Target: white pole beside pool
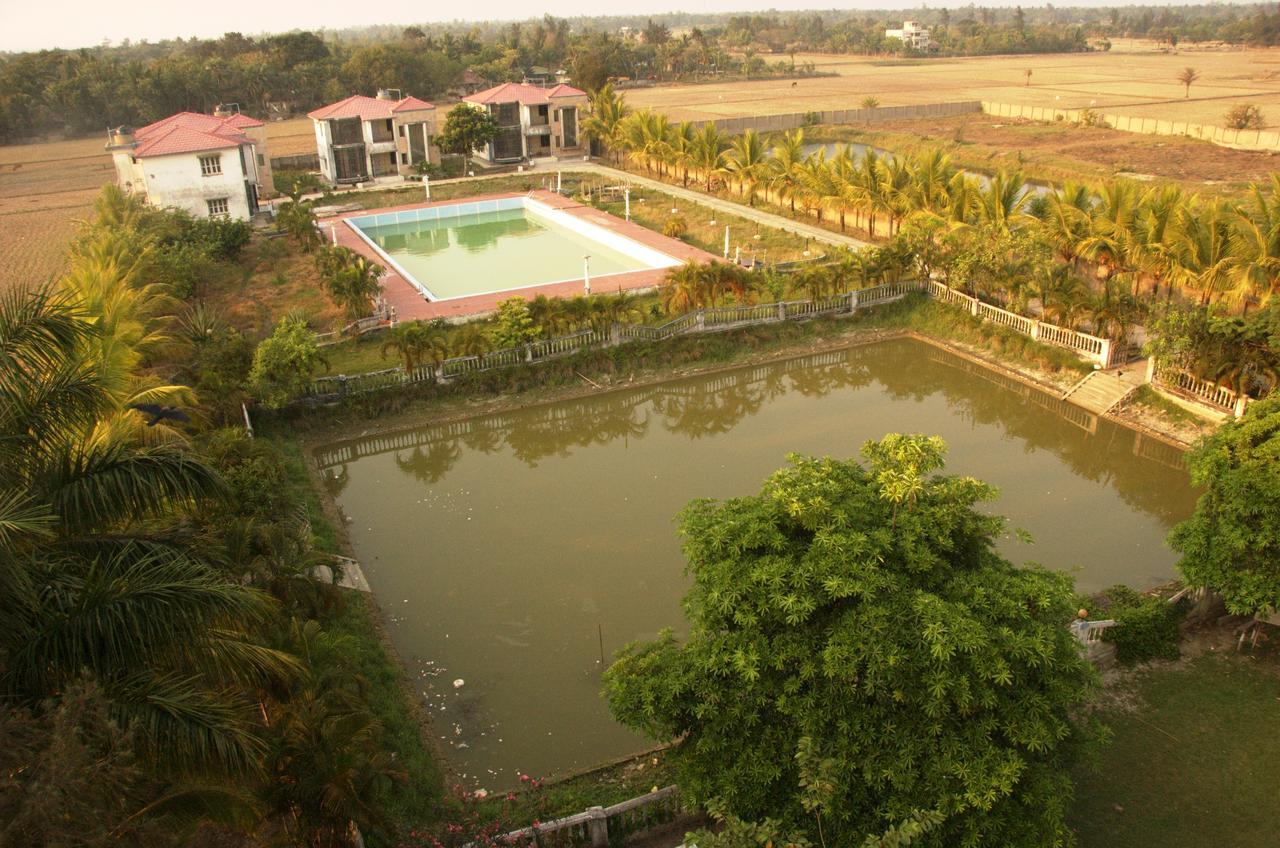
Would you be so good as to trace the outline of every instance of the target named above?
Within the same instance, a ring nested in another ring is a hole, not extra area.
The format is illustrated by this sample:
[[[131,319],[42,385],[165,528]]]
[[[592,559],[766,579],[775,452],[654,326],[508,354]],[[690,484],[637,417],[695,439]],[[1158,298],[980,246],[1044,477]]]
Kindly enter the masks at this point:
[[[729,225],[726,225],[725,230],[724,249],[723,258],[727,259],[729,254],[730,242],[730,229]]]
[[[336,232],[336,223],[331,223],[330,226],[332,242],[335,247],[338,243],[338,240]]]
[[[630,189],[628,187],[624,189],[625,211],[625,218],[629,223],[630,217]]]
[[[589,265],[590,255],[584,255],[583,259],[584,263],[584,292],[586,296],[591,294],[590,274]]]
[[[556,176],[556,192],[558,195],[561,191],[562,180],[562,176],[561,171],[558,170]]]
[[[423,182],[425,193],[425,199],[430,202],[431,199],[431,193],[429,181],[430,179],[429,175],[423,174]]]

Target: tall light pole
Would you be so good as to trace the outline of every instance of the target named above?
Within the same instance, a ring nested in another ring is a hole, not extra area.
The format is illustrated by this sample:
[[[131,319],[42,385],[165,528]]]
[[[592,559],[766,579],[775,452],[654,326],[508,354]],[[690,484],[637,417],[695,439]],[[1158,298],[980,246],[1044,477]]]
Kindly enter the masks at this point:
[[[584,255],[583,259],[584,265],[584,294],[590,296],[591,292],[590,272],[589,265],[590,255]]]
[[[729,255],[730,243],[730,226],[726,224],[725,230],[723,258],[727,260]]]
[[[431,200],[430,179],[429,175],[425,174],[423,176],[423,182],[425,194],[425,198],[428,202]]]
[[[630,220],[630,188],[626,187],[624,190],[625,214],[625,220],[629,222]]]

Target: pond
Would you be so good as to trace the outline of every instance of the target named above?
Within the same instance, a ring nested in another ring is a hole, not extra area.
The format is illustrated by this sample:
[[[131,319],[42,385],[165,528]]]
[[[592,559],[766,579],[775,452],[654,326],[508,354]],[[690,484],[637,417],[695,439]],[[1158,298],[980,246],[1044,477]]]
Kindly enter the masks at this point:
[[[436,735],[468,782],[490,788],[512,785],[518,773],[557,774],[641,750],[647,743],[611,721],[600,691],[601,656],[666,627],[683,628],[680,601],[687,585],[673,516],[692,498],[754,494],[790,452],[851,457],[864,441],[892,432],[939,434],[950,444],[949,472],[976,476],[998,486],[1002,496],[986,508],[1010,518],[1000,550],[1018,563],[1031,560],[1075,574],[1080,590],[1093,591],[1122,581],[1141,590],[1173,577],[1175,556],[1163,543],[1168,529],[1192,512],[1195,498],[1178,451],[924,342],[901,339],[785,361],[323,446],[314,452],[348,524],[356,554],[387,618],[390,635],[434,718]],[[1017,540],[1016,529],[1028,530],[1035,544]]]

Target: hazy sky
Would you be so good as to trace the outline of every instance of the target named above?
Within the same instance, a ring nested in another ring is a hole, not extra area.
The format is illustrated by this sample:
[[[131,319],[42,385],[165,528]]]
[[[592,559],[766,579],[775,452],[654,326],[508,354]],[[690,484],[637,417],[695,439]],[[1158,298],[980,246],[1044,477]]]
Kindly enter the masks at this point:
[[[0,51],[15,51],[57,47],[68,48],[99,45],[105,38],[117,43],[125,38],[154,41],[176,37],[212,37],[233,30],[249,35],[298,29],[338,28],[362,24],[405,24],[457,19],[461,4],[425,3],[420,0],[382,0],[365,4],[346,0],[275,0],[268,2],[201,3],[194,0],[93,0],[0,0]],[[770,9],[855,8],[920,8],[920,0],[861,0],[838,2],[815,0],[619,0],[603,3],[598,0],[559,0],[544,7],[558,16],[661,13],[671,11],[757,11]],[[482,9],[486,19],[526,19],[542,15],[540,7],[515,0],[489,0]],[[1126,5],[1137,0],[1063,0],[1055,5]],[[978,5],[997,6],[1015,5],[1016,0],[989,0]],[[929,6],[959,8],[969,2],[933,2]],[[1021,3],[1026,7],[1044,4],[1031,1]],[[1160,0],[1151,0],[1148,5],[1160,5]]]

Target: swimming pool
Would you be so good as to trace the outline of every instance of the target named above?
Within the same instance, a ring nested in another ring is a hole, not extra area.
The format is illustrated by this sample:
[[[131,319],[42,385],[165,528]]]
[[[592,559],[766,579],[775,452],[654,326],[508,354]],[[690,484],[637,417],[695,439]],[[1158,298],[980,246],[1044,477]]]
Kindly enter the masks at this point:
[[[665,253],[529,197],[506,197],[391,211],[347,218],[344,222],[388,265],[429,300],[435,301],[582,280],[587,266],[592,280],[622,273],[672,267],[681,262]]]

